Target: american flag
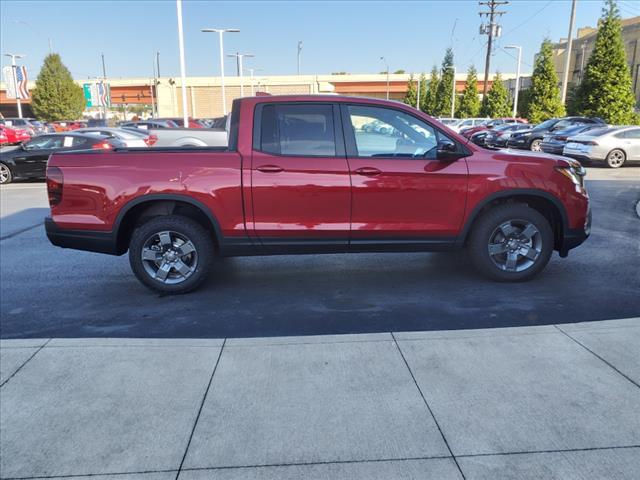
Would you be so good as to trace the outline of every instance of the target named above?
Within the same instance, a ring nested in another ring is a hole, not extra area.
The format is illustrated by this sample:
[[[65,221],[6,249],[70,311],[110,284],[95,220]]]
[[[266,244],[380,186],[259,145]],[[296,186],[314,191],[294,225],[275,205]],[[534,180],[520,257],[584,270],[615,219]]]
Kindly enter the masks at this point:
[[[22,100],[29,99],[29,92],[27,86],[27,76],[26,67],[22,66],[14,66],[15,70],[17,89],[17,97]]]

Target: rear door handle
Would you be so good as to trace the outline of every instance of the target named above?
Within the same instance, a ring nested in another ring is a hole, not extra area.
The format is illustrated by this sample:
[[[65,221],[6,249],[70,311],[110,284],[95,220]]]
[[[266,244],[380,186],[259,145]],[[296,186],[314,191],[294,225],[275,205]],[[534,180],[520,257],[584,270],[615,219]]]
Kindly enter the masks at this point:
[[[355,170],[355,173],[360,175],[369,176],[374,176],[378,175],[382,173],[379,169],[372,167],[362,167]]]
[[[281,167],[274,165],[265,165],[257,167],[257,170],[264,173],[275,173],[282,172],[284,169]]]

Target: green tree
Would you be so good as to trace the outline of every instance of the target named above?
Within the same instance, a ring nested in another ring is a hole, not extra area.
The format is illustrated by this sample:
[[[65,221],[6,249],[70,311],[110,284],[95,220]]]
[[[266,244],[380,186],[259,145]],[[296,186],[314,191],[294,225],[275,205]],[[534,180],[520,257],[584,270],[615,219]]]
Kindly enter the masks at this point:
[[[577,94],[577,107],[583,114],[601,117],[611,124],[625,124],[634,122],[635,117],[633,110],[635,101],[632,86],[631,76],[627,62],[622,35],[622,27],[618,10],[615,0],[606,0],[599,26],[594,49],[585,68],[584,77]]]
[[[449,116],[451,112],[451,95],[454,79],[454,70],[453,72],[454,59],[453,50],[449,47],[446,51],[442,64],[442,77],[438,85],[435,102],[434,115]]]
[[[404,74],[407,72],[403,69],[398,69],[391,73],[396,74]]]
[[[477,79],[477,72],[474,66],[471,66],[468,71],[466,80],[465,89],[457,104],[456,117],[460,118],[477,117],[481,106],[478,94]]]
[[[46,56],[42,67],[36,80],[35,87],[32,92],[32,108],[37,117],[46,121],[67,120],[80,118],[85,107],[85,101],[82,87],[75,83],[69,71],[61,61],[60,55],[52,53]]]
[[[421,73],[418,83],[419,83],[418,94],[419,110],[424,111],[425,100],[427,96],[428,82],[425,74]]]
[[[517,109],[517,116],[524,118],[529,118],[529,105],[530,91],[527,87],[527,89],[521,89],[519,93]]]
[[[550,118],[562,116],[565,114],[565,108],[561,101],[558,80],[553,61],[553,50],[552,45],[549,39],[545,39],[541,46],[540,52],[536,55],[529,93],[528,118],[532,123],[538,123]]]
[[[508,90],[505,87],[499,72],[497,72],[492,82],[492,86],[483,99],[480,113],[481,115],[493,118],[508,117],[512,115],[512,107]]]
[[[436,110],[436,96],[439,83],[440,82],[437,68],[434,64],[431,73],[429,82],[423,82],[425,86],[424,96],[421,89],[420,103],[421,101],[421,110],[430,115],[437,115]]]
[[[413,74],[411,74],[407,84],[407,88],[406,93],[404,99],[404,103],[411,106],[416,107],[417,95],[417,90]]]

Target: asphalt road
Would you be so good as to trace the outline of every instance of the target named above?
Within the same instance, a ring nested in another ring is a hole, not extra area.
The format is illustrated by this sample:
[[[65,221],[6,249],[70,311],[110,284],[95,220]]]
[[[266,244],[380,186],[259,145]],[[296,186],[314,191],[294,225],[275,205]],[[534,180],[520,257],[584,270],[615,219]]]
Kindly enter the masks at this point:
[[[555,254],[545,271],[530,283],[500,284],[485,280],[474,271],[463,253],[359,254],[234,258],[218,260],[211,278],[198,292],[182,296],[157,296],[141,286],[130,271],[127,256],[116,257],[56,248],[48,243],[40,220],[47,214],[46,194],[42,183],[23,183],[0,187],[0,336],[4,338],[53,337],[239,337],[328,334],[497,327],[562,323],[640,316],[640,220],[635,211],[640,196],[640,167],[627,167],[617,171],[594,168],[587,175],[593,210],[593,234],[584,245],[572,251],[566,260]]]

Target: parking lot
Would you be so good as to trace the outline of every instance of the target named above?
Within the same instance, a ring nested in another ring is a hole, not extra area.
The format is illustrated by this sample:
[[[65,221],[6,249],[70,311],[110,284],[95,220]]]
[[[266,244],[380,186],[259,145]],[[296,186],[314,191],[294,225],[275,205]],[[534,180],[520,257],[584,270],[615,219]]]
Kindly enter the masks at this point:
[[[545,271],[531,282],[518,284],[497,284],[479,277],[461,253],[430,253],[285,256],[217,259],[214,275],[201,290],[184,296],[164,297],[152,294],[133,277],[126,256],[118,257],[54,248],[47,240],[41,223],[48,210],[44,183],[16,183],[0,188],[1,215],[0,244],[0,293],[2,297],[2,338],[109,337],[223,338],[459,329],[550,324],[640,316],[640,222],[635,209],[640,196],[640,167],[628,167],[616,170],[590,168],[586,180],[592,199],[594,224],[591,238],[563,260],[556,253]]]

